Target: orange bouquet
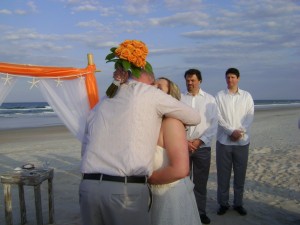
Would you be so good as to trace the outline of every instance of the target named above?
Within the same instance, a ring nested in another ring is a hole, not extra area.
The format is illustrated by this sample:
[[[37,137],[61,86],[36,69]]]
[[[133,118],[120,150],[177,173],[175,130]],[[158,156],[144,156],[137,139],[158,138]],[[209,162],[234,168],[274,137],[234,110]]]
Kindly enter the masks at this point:
[[[122,67],[125,71],[129,71],[133,74],[132,75],[138,78],[140,77],[140,73],[142,69],[146,71],[147,72],[152,72],[152,66],[146,60],[146,58],[148,54],[148,49],[146,45],[141,41],[137,40],[125,40],[125,41],[121,43],[118,47],[114,47],[110,49],[111,53],[108,54],[105,59],[108,60],[105,62],[115,62],[115,69],[118,67]]]

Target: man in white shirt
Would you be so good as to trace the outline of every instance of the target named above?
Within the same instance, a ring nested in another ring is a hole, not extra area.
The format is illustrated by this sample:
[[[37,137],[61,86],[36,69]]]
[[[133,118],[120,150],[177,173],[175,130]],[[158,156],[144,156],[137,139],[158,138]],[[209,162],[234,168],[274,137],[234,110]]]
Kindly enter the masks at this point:
[[[206,213],[207,185],[209,174],[211,158],[211,143],[214,136],[216,135],[218,122],[217,106],[213,96],[200,89],[200,85],[202,82],[201,72],[196,69],[190,69],[186,71],[184,76],[186,81],[187,92],[183,94],[181,100],[198,111],[201,116],[201,123],[196,126],[189,126],[187,132],[188,148],[189,146],[192,177],[195,185],[194,192],[201,221],[204,224],[209,224],[210,220]]]
[[[149,187],[147,183],[147,179],[152,173],[153,159],[162,119],[163,116],[176,118],[180,120],[185,124],[198,124],[200,121],[200,115],[190,107],[183,103],[164,93],[160,90],[150,85],[154,82],[154,75],[142,70],[140,77],[138,78],[132,76],[128,81],[120,86],[118,91],[114,97],[102,100],[90,114],[87,123],[87,129],[82,148],[82,154],[81,171],[83,175],[83,179],[80,185],[80,206],[83,225],[119,225],[123,224],[138,225],[151,225],[148,205],[149,201]],[[124,68],[117,68],[116,73],[124,73]]]
[[[234,186],[233,184],[234,193],[233,208],[241,215],[246,215],[247,212],[243,206],[243,200],[244,186],[248,160],[248,155],[250,140],[250,127],[253,121],[254,115],[254,103],[250,93],[240,89],[238,85],[240,78],[240,72],[235,68],[229,68],[226,72],[225,78],[228,88],[217,93],[216,100],[219,111],[219,122],[217,135],[216,152],[217,174],[218,185],[217,196],[218,203],[220,206],[217,215],[224,215],[229,208],[229,191],[232,168],[234,173]]]

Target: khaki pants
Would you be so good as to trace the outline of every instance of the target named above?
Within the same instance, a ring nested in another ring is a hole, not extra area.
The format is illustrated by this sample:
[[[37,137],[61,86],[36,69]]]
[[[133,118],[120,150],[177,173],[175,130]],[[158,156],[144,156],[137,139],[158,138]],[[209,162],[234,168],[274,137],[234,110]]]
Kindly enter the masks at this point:
[[[82,180],[79,189],[79,198],[82,221],[82,225],[122,225],[126,224],[135,225],[150,225],[151,221],[150,212],[148,211],[149,193],[148,184],[127,183],[95,180]]]

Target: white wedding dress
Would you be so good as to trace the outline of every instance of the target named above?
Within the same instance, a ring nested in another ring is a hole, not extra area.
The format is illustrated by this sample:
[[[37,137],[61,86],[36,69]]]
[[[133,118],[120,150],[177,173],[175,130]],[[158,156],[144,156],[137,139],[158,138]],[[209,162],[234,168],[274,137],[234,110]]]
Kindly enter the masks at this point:
[[[168,184],[160,185],[151,185],[153,196],[153,203],[151,211],[152,215],[152,225],[201,225],[201,223],[193,190],[194,186],[192,182],[189,177],[187,177]],[[158,146],[155,152],[154,163],[154,170],[160,169],[169,164],[168,159],[165,148]]]

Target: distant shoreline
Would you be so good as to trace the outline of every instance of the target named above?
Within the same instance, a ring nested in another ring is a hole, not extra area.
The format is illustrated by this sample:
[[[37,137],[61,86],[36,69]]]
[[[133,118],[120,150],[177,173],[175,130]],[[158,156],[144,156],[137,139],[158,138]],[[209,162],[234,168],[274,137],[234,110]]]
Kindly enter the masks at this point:
[[[300,115],[300,107],[295,108],[285,108],[256,111],[251,131],[251,139],[244,199],[244,204],[249,214],[244,218],[230,208],[224,216],[218,216],[216,212],[218,207],[217,200],[217,181],[215,147],[215,140],[212,144],[211,166],[208,184],[207,213],[214,225],[227,225],[236,224],[251,225],[255,224],[290,225],[299,224],[300,200],[299,174],[300,144],[298,122]],[[20,128],[0,131],[0,150],[1,154],[0,167],[0,173],[29,163],[40,166],[47,162],[55,169],[54,183],[55,187],[54,191],[55,215],[56,224],[65,225],[81,225],[80,216],[78,188],[81,181],[80,165],[81,155],[81,144],[64,125],[53,125],[55,126]],[[34,199],[32,189],[25,189],[26,200],[28,201],[28,211],[34,213],[28,213],[28,223],[32,224],[35,220],[34,204],[29,201]],[[13,214],[17,216],[19,212],[17,194],[13,200]],[[0,224],[5,224],[4,210],[0,210]],[[231,184],[230,193],[230,205],[233,198]],[[0,190],[3,194],[3,188],[1,184]],[[43,193],[48,191],[43,188]],[[47,205],[47,200],[42,202]]]
[[[255,105],[255,111],[259,111],[272,110],[283,110],[287,109],[300,108],[300,103],[298,104],[299,103],[295,103],[293,104],[284,104],[268,105]]]
[[[300,99],[254,99],[254,101],[300,101]],[[44,103],[48,101],[27,101],[23,102],[17,101],[5,101],[2,103]]]
[[[0,126],[0,140],[1,138],[1,133],[3,133],[3,131],[13,131],[26,129],[34,131],[34,130],[43,129],[51,129],[49,130],[56,128],[60,129],[64,129],[68,130],[66,126],[61,122],[61,124],[57,123],[52,124],[31,126],[14,127],[8,128],[1,128]],[[264,112],[268,112],[273,111],[275,112],[280,111],[285,111],[296,110],[300,109],[300,104],[298,105],[292,105],[284,107],[280,106],[269,107],[265,108],[256,108],[255,111],[255,115],[258,115]],[[14,118],[8,118],[12,120]],[[32,120],[33,120],[33,118],[29,119]]]
[[[63,131],[68,131],[67,127],[63,124],[59,125],[55,124],[55,125],[42,126],[36,127],[21,127],[19,128],[17,127],[5,129],[0,129],[0,136],[3,131],[8,132],[14,132],[20,130],[27,130],[29,132],[37,132],[46,130],[49,131],[53,130],[58,131],[56,130]]]

